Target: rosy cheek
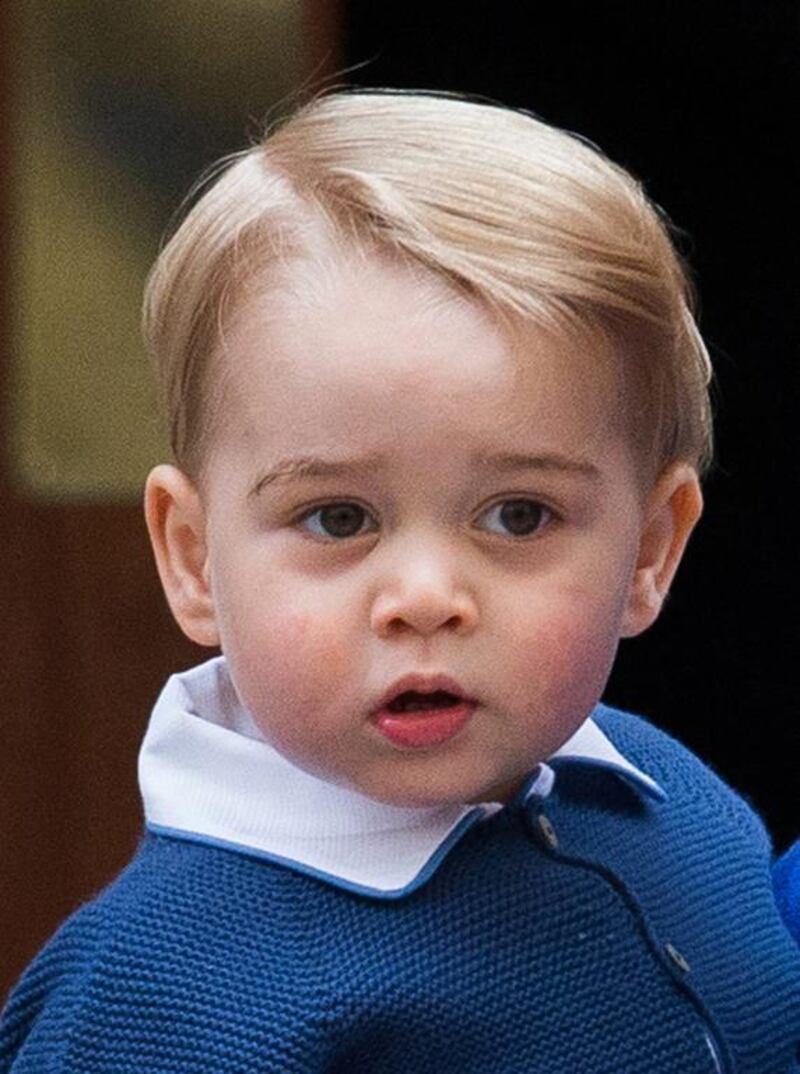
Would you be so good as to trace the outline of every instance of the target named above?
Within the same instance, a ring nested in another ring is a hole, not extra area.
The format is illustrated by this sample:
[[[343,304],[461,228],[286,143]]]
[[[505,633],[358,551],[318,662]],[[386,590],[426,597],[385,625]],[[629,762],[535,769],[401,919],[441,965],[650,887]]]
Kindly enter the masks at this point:
[[[282,644],[287,653],[297,652],[307,663],[307,673],[310,678],[322,677],[335,681],[345,674],[348,667],[352,669],[353,656],[352,639],[348,639],[340,617],[324,617],[317,613],[294,612],[281,623]]]
[[[282,628],[287,644],[303,644],[308,637],[309,633],[314,629],[314,622],[310,614],[300,613],[294,613],[286,617],[282,624]]]
[[[519,620],[512,638],[514,647],[542,683],[546,681],[553,687],[576,681],[584,676],[594,679],[599,672],[596,665],[605,665],[608,659],[608,639],[610,631],[605,610],[599,605],[592,606],[591,601],[584,598],[574,601],[567,599],[553,602],[548,608],[539,607],[530,618]]]

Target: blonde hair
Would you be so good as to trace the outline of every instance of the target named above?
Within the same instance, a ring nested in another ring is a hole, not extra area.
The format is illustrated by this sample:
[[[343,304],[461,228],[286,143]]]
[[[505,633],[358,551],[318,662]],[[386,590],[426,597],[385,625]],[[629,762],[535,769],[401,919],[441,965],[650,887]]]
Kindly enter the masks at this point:
[[[462,95],[431,91],[339,90],[318,94],[254,145],[219,162],[188,196],[205,189],[163,248],[147,280],[143,333],[160,381],[175,460],[192,475],[199,473],[213,425],[213,357],[228,317],[247,284],[285,266],[295,256],[312,256],[321,233],[337,248],[378,249],[428,267],[504,319],[520,318],[558,332],[599,333],[610,341],[622,364],[622,403],[629,412],[630,429],[649,475],[654,476],[671,460],[688,460],[704,475],[712,463],[711,364],[693,316],[694,294],[688,270],[672,241],[673,226],[634,177],[582,137],[550,126],[530,113]]]

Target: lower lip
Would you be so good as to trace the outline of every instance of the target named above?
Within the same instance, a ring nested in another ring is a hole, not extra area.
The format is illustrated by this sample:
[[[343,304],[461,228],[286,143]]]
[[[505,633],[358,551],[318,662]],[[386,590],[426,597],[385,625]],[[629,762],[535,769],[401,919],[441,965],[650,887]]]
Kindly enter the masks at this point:
[[[415,748],[421,748],[439,745],[454,737],[469,721],[477,704],[473,702],[466,702],[455,706],[399,713],[384,709],[379,711],[375,719],[376,726],[383,735],[397,745]]]

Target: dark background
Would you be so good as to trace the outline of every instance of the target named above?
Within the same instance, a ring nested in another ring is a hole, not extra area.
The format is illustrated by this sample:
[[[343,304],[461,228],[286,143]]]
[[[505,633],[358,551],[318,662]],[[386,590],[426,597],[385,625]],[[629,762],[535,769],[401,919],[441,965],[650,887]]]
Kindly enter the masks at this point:
[[[796,127],[797,6],[793,3],[545,3],[464,4],[456,17],[419,2],[398,4],[351,0],[345,12],[346,63],[368,63],[343,77],[353,85],[444,88],[482,94],[532,111],[547,121],[587,136],[644,182],[647,192],[685,233],[680,248],[689,257],[700,296],[700,325],[715,367],[717,465],[704,486],[706,506],[660,620],[643,636],[623,643],[605,697],[612,703],[641,712],[686,743],[751,801],[767,822],[779,850],[798,835],[797,704],[793,679],[798,656],[796,627],[798,544],[792,511],[796,495],[796,356],[794,322],[798,283],[792,238],[799,187],[791,148]]]

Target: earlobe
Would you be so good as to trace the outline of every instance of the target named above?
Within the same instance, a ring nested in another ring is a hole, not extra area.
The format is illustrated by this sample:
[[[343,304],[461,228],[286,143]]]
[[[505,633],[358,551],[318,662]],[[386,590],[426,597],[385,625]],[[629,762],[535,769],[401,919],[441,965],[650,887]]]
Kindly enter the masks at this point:
[[[152,470],[146,482],[144,504],[146,521],[160,579],[172,613],[184,633],[198,645],[219,646],[219,636],[209,579],[205,513],[199,493],[190,478],[174,465],[162,464]]]
[[[644,511],[638,558],[621,631],[621,637],[630,637],[641,633],[655,621],[659,614],[683,555],[691,533],[702,512],[703,501],[696,470],[687,463],[675,463],[666,469],[654,487]]]

